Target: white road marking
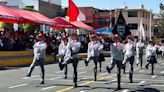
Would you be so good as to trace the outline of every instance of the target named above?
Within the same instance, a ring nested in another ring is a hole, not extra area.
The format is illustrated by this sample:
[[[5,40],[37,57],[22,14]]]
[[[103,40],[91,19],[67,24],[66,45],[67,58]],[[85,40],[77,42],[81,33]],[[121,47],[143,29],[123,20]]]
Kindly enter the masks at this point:
[[[162,87],[164,87],[164,85],[159,85],[155,84],[153,85],[149,85],[151,86]]]
[[[49,79],[50,80],[54,80],[62,78],[63,77],[57,77]]]
[[[142,73],[140,72],[144,72],[144,70],[140,70],[139,72]]]
[[[63,73],[63,71],[58,71],[55,73]]]
[[[162,74],[164,74],[164,71],[159,72]]]
[[[85,71],[83,72],[77,73],[79,74],[83,74],[87,72]]]
[[[83,79],[84,80],[89,78],[85,77],[81,79]]]
[[[153,79],[157,77],[157,75],[155,75],[151,77]]]
[[[128,92],[130,90],[126,89],[121,92]]]
[[[42,91],[54,88],[57,86],[49,86],[51,87],[46,87],[41,89]]]
[[[108,73],[102,73],[99,75],[106,75]]]
[[[84,69],[87,67],[82,67],[77,69],[80,69],[78,70]]]
[[[163,64],[164,66],[164,63],[162,63]]]
[[[35,75],[30,77],[24,77],[20,79],[28,79],[32,78],[39,77],[39,75]]]
[[[118,80],[114,79],[112,80],[110,81],[112,82],[116,81]]]
[[[84,91],[79,91],[82,92],[86,92]]]
[[[19,85],[11,86],[9,87],[10,89],[20,87],[28,85],[29,84],[21,84]]]
[[[138,85],[142,85],[147,81],[142,81],[138,83]]]

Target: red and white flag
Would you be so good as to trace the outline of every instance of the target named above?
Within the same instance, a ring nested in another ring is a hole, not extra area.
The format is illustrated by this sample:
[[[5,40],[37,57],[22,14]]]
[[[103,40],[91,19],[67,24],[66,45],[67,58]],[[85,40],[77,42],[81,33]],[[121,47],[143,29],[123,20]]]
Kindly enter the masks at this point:
[[[140,22],[140,26],[139,30],[140,34],[140,41],[143,37],[144,42],[146,40],[144,27],[143,24],[143,19],[141,18]]]
[[[86,20],[86,16],[82,13],[74,3],[73,0],[69,0],[69,9],[68,14],[70,22],[79,21],[85,21]]]

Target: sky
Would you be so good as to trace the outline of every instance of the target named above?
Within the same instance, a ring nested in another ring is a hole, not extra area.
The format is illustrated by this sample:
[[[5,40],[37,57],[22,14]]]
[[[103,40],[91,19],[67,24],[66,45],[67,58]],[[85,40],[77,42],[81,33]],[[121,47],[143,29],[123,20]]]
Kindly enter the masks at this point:
[[[89,6],[93,6],[94,8],[103,9],[108,9],[123,8],[125,5],[129,7],[128,8],[132,9],[137,8],[141,8],[139,7],[143,4],[145,9],[150,10],[152,9],[152,12],[155,13],[159,13],[160,9],[159,6],[160,2],[164,4],[164,0],[73,0],[75,4],[79,7]],[[68,6],[68,0],[62,0],[62,6]]]

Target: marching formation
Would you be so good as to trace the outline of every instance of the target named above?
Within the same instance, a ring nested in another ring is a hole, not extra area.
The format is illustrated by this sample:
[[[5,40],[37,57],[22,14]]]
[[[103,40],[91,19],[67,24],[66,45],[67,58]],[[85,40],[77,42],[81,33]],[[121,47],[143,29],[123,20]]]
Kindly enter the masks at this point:
[[[148,43],[144,42],[141,38],[137,41],[130,35],[127,36],[124,40],[116,34],[114,35],[113,36],[113,41],[109,42],[110,45],[111,61],[107,61],[105,62],[109,62],[109,64],[106,68],[107,72],[111,73],[113,68],[117,65],[117,84],[118,82],[117,90],[121,89],[121,68],[125,72],[127,62],[129,65],[129,82],[133,84],[133,72],[134,74],[133,67],[133,66],[136,61],[136,65],[140,67],[142,70],[143,66],[143,62],[147,62],[145,66],[147,70],[150,64],[151,66],[151,73],[153,76],[154,72],[154,64],[157,63],[157,58],[159,58],[164,59],[164,46],[162,46],[151,41]],[[73,69],[73,79],[74,87],[77,87],[78,72],[77,70],[79,59],[78,51],[79,52],[81,45],[81,44],[76,34],[73,34],[68,37],[64,35],[59,46],[59,48],[57,56],[59,63],[59,67],[61,71],[64,70],[65,79],[67,79],[67,75],[68,69],[67,65],[72,63]],[[103,53],[103,44],[99,38],[96,34],[92,34],[91,36],[90,34],[90,41],[88,44],[87,58],[83,59],[86,66],[87,67],[90,61],[94,62],[93,72],[94,77],[94,81],[97,81],[97,76],[98,68],[100,73],[101,71],[102,65],[102,61],[105,61],[105,59]],[[34,68],[35,65],[38,64],[40,65],[42,74],[41,84],[44,84],[44,79],[45,75],[44,64],[45,51],[47,47],[47,45],[44,41],[44,37],[39,35],[38,40],[33,46],[34,50],[34,56],[33,61],[30,67],[28,72],[27,77],[30,77]],[[143,61],[144,56],[146,57],[146,61]]]

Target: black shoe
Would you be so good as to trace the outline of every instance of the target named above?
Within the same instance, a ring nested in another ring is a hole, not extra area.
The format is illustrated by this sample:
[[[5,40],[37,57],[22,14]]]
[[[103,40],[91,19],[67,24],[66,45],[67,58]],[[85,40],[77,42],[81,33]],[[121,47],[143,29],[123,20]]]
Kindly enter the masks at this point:
[[[131,81],[130,79],[130,83],[133,83],[132,79]]]
[[[97,81],[97,78],[94,78],[94,81]]]
[[[122,64],[122,69],[125,69],[125,64]]]
[[[59,67],[61,71],[62,70],[64,69],[64,65],[61,63],[59,63]]]
[[[123,89],[121,87],[116,87],[118,88],[114,90],[116,91]]]
[[[107,73],[111,73],[111,71],[109,67],[107,65],[106,70],[109,72]]]
[[[151,75],[154,75],[154,73],[151,73]]]
[[[31,75],[29,74],[27,75],[25,76],[27,77],[31,77]]]
[[[98,71],[101,72],[101,69]]]
[[[41,84],[45,84],[44,81],[41,81],[40,85]]]
[[[76,82],[73,87],[75,88],[78,87]]]
[[[67,76],[65,76],[64,79],[67,79]]]
[[[145,65],[145,68],[148,69],[148,65],[149,64]]]
[[[88,66],[88,62],[85,58],[85,65]]]

